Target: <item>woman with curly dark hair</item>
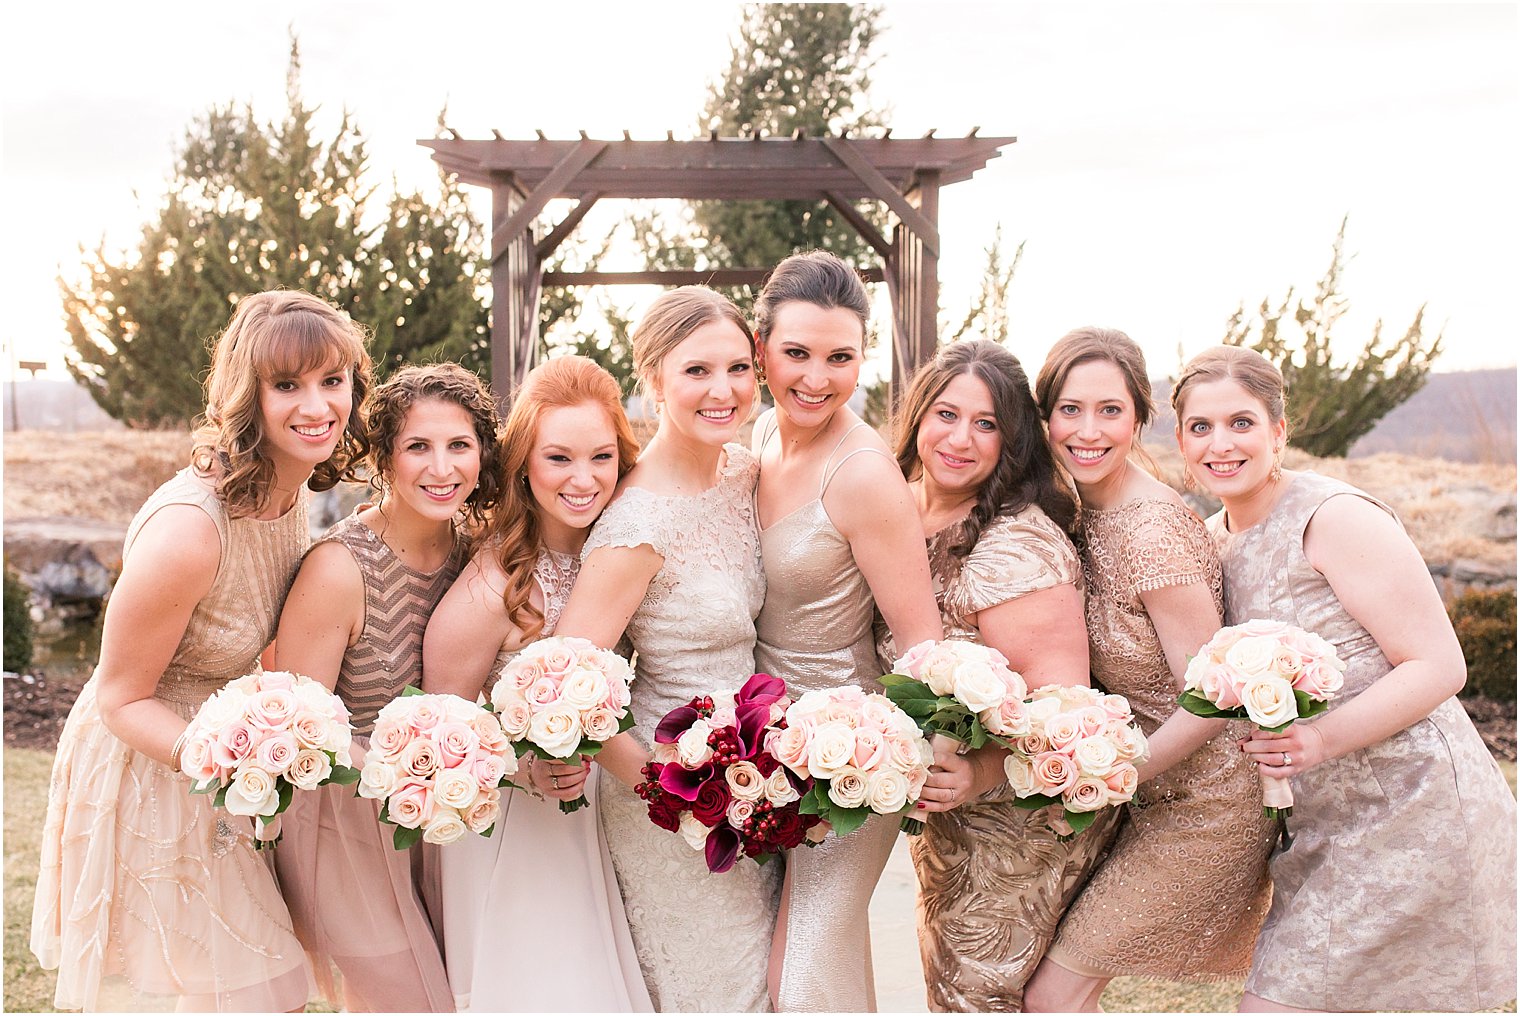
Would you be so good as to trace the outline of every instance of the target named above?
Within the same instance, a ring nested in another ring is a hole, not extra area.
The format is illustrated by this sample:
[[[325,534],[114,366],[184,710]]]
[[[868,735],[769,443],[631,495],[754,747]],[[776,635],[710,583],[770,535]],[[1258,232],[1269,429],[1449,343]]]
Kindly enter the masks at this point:
[[[375,390],[369,413],[370,466],[381,497],[334,525],[306,556],[282,614],[275,649],[278,668],[310,676],[334,689],[348,706],[354,730],[355,764],[359,765],[380,708],[422,677],[424,633],[428,619],[468,558],[463,522],[480,519],[498,498],[494,401],[478,377],[455,362],[403,368]],[[379,802],[355,797],[351,788],[333,785],[303,795],[287,810],[276,866],[297,933],[310,953],[319,982],[331,996],[331,965],[343,973],[343,1003],[349,1011],[452,1011],[454,1006],[434,927],[413,876],[423,848],[395,851],[388,828],[379,822]]]
[[[1000,651],[1033,688],[1050,684],[1087,685],[1088,649],[1084,622],[1080,563],[1068,535],[1076,522],[1077,503],[1057,473],[1025,372],[1015,357],[997,343],[976,339],[947,345],[916,374],[899,410],[894,451],[919,510],[946,636],[969,638]],[[1060,808],[1031,811],[1016,807],[1003,775],[1003,749],[992,744],[969,755],[975,775],[969,803],[926,816],[924,833],[910,844],[920,883],[920,945],[932,1009],[943,1011],[1017,1011],[1024,987],[1055,931],[1064,908],[1113,839],[1118,815],[1109,808],[1087,830],[1063,843]],[[882,624],[878,651],[887,670],[897,654]]]
[[[280,606],[309,541],[306,488],[329,489],[365,447],[361,408],[371,375],[366,333],[341,311],[305,292],[271,291],[243,297],[216,345],[206,383],[207,407],[190,465],[161,486],[141,508],[126,532],[122,569],[106,610],[99,665],[69,714],[53,765],[30,943],[43,968],[59,969],[55,1005],[88,1010],[174,1005],[185,1011],[298,1011],[308,999],[305,961],[272,876],[254,852],[250,823],[212,807],[210,796],[193,795],[178,765],[187,723],[209,696],[233,679],[253,671],[276,629]]]

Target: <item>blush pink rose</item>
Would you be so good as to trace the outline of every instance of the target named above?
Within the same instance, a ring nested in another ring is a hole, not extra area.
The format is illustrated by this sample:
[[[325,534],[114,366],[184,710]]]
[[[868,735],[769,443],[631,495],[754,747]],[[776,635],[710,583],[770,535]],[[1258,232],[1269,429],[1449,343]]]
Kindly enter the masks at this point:
[[[1103,781],[1095,777],[1085,776],[1078,778],[1064,795],[1063,803],[1067,810],[1074,812],[1087,812],[1096,811],[1108,805],[1110,796],[1108,787]]]
[[[408,707],[406,714],[406,722],[414,733],[429,734],[443,718],[443,709],[427,696],[406,698],[402,700]]]
[[[556,704],[560,697],[560,686],[557,680],[549,675],[545,675],[526,690],[525,697],[530,705],[536,709]]]
[[[423,780],[405,779],[397,784],[387,799],[388,818],[393,823],[404,828],[416,828],[427,822],[432,816],[434,804],[430,788]]]
[[[198,784],[208,780],[219,780],[223,771],[211,761],[213,741],[204,737],[195,737],[186,741],[179,757],[180,770]]]
[[[1033,774],[1041,789],[1041,793],[1051,796],[1062,794],[1074,784],[1078,777],[1078,769],[1071,758],[1057,751],[1049,751],[1036,756],[1032,761]]]
[[[411,741],[401,752],[399,762],[404,772],[420,779],[431,777],[440,767],[440,759],[437,749],[427,737],[418,737]]]
[[[809,738],[808,730],[794,726],[790,726],[784,730],[775,733],[774,739],[767,734],[767,750],[782,764],[804,776],[810,775],[807,765]]]
[[[1136,769],[1133,765],[1126,763],[1121,763],[1110,772],[1104,781],[1109,789],[1111,797],[1111,803],[1124,803],[1130,801],[1134,796],[1138,783],[1138,774]]]
[[[214,764],[225,769],[233,769],[253,752],[255,737],[253,728],[247,721],[238,721],[227,726],[218,731],[211,752],[211,759]]]
[[[413,739],[414,735],[408,726],[394,721],[383,721],[376,724],[370,742],[371,751],[383,758],[392,760],[398,758],[403,750]]]
[[[478,750],[480,743],[479,737],[468,723],[450,721],[438,725],[433,732],[432,738],[437,745],[442,763],[445,767],[455,767],[469,758]]]
[[[290,733],[282,731],[268,733],[259,744],[255,752],[255,758],[260,766],[277,775],[283,774],[293,761],[299,747],[295,739]]]
[[[1074,712],[1061,712],[1046,721],[1043,733],[1051,745],[1052,750],[1060,751],[1069,748],[1083,735],[1080,717]]]
[[[856,768],[869,772],[881,765],[888,755],[888,750],[884,737],[880,732],[867,728],[860,728],[855,731],[855,745],[853,761]]]
[[[295,696],[289,689],[269,689],[260,692],[251,698],[248,703],[246,715],[250,723],[266,730],[278,730],[286,728],[297,711],[299,706]]]

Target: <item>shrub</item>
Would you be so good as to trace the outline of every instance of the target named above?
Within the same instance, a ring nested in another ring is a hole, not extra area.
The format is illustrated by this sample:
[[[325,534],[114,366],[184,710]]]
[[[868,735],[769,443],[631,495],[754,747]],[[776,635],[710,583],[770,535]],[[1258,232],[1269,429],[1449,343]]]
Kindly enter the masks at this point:
[[[26,585],[9,567],[5,567],[3,582],[3,666],[6,671],[23,672],[31,666],[33,652],[33,627],[29,609],[29,591]]]
[[[1463,649],[1468,678],[1464,694],[1479,694],[1504,702],[1516,702],[1516,640],[1517,602],[1515,589],[1498,590],[1470,590],[1459,597],[1450,608],[1452,623]]]

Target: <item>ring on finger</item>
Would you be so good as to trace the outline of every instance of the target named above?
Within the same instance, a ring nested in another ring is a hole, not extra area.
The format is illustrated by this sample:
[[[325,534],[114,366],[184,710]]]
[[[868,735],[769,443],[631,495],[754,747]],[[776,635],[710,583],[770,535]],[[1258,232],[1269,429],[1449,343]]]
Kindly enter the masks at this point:
[[[553,789],[558,790],[560,789],[559,777],[555,774],[551,774],[551,782]]]
[[[1285,751],[1282,754],[1282,761],[1281,765],[1285,767],[1292,765],[1290,754]]]

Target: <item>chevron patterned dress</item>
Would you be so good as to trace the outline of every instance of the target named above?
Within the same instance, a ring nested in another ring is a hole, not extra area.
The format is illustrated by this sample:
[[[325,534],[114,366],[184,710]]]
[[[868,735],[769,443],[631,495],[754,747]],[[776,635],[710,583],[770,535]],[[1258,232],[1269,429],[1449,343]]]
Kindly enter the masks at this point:
[[[298,797],[284,816],[284,836],[275,853],[276,866],[297,935],[310,953],[320,986],[333,1004],[345,1003],[351,1011],[453,1011],[453,998],[444,969],[436,919],[425,903],[437,899],[426,883],[436,872],[436,865],[425,861],[421,844],[403,852],[392,849],[392,827],[378,822],[379,802],[354,797],[353,788],[332,785]],[[420,684],[423,636],[430,615],[467,560],[467,545],[460,537],[442,568],[426,574],[407,567],[380,537],[359,519],[357,512],[332,526],[317,543],[338,542],[351,553],[365,581],[365,623],[358,641],[345,652],[335,689],[352,713],[355,765],[359,765],[379,710],[409,684]],[[335,996],[331,974],[334,964],[343,975],[343,999]]]

